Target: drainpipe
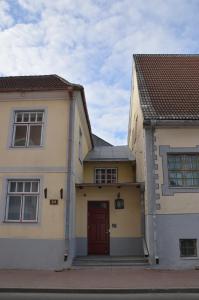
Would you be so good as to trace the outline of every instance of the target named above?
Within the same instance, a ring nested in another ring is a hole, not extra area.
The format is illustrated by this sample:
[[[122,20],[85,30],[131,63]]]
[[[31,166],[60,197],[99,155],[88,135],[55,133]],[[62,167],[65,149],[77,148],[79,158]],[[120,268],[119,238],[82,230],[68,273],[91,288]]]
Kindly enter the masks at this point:
[[[157,231],[156,208],[155,182],[155,156],[154,152],[155,150],[154,139],[154,135],[156,123],[155,121],[149,121],[145,123],[144,123],[146,138],[146,147],[145,152],[146,150],[147,180],[147,190],[148,212],[148,225],[147,223],[148,229],[148,237],[150,256],[151,262],[152,264],[156,263],[160,263],[157,254]]]
[[[153,149],[152,153],[153,169],[153,182],[154,180],[153,189],[153,196],[154,200],[152,209],[153,211],[153,227],[154,245],[154,252],[155,264],[159,264],[159,258],[157,250],[157,225],[156,208],[156,197],[155,188],[156,184],[155,177],[155,143],[154,145],[155,128],[157,123],[156,120],[151,120],[151,124],[152,136],[151,135],[152,142],[151,140],[152,145],[152,149]]]
[[[64,259],[66,267],[70,267],[71,266],[74,254],[74,216],[75,186],[74,161],[75,157],[74,156],[74,141],[75,119],[75,108],[76,102],[74,98],[73,97],[73,92],[72,88],[69,92],[69,101],[70,105],[69,112],[68,137],[68,147],[67,160],[68,164],[67,181],[66,193],[65,220],[65,249]]]

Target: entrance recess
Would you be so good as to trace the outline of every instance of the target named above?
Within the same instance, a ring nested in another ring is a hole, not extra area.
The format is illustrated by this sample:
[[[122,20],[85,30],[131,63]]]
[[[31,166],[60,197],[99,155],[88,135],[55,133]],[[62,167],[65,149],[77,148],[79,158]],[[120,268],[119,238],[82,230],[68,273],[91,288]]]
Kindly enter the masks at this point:
[[[88,204],[88,254],[91,255],[108,255],[109,253],[109,205],[108,201],[89,201]]]

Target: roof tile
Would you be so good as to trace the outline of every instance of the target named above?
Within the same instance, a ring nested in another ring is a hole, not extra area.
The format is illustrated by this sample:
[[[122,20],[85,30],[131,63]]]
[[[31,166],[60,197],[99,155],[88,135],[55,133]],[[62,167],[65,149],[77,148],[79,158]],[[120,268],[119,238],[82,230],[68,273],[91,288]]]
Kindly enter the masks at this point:
[[[151,55],[142,54],[138,55],[134,55],[135,65],[137,74],[141,105],[144,117],[144,119],[195,119],[199,119],[199,55],[184,55],[186,54],[178,55],[159,55],[153,54]]]

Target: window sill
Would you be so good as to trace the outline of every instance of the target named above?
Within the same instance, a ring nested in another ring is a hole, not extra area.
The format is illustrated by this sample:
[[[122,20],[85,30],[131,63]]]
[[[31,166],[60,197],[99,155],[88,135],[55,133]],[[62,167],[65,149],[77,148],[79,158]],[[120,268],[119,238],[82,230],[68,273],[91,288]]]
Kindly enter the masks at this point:
[[[42,146],[28,146],[30,147],[20,146],[16,147],[12,146],[9,147],[10,150],[22,149],[22,150],[26,149],[27,150],[35,150],[33,149],[37,150],[35,149],[40,150],[44,148],[44,145],[40,145]]]
[[[191,257],[180,257],[181,260],[199,260],[199,257],[198,256],[195,256]]]
[[[4,220],[3,223],[8,224],[38,224],[38,221],[22,221],[24,222],[16,221],[12,221]]]
[[[193,186],[189,187],[185,186],[179,186],[181,187],[177,186],[168,186],[169,189],[199,189],[199,186]]]

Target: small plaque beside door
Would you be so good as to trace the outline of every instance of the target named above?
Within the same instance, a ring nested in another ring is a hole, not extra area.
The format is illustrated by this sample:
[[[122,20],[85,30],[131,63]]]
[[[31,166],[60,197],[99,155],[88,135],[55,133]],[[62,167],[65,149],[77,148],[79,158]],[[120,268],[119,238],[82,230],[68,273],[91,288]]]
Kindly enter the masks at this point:
[[[58,199],[50,199],[50,205],[58,205]]]

